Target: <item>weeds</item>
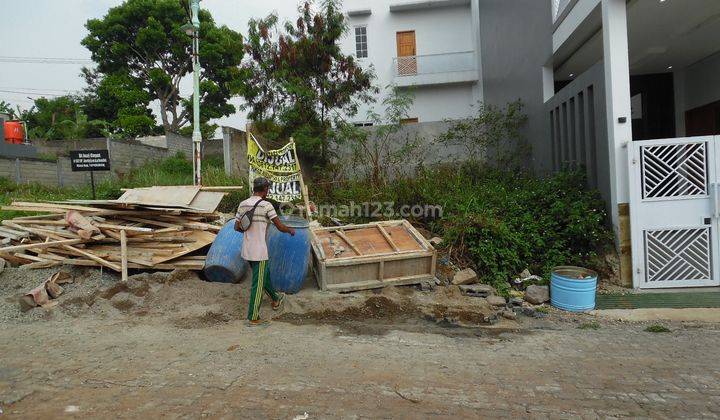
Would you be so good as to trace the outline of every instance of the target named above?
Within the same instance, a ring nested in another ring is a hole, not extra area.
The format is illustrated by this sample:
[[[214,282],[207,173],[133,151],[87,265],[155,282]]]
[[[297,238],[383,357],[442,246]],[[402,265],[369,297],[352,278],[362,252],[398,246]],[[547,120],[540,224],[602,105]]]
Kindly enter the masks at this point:
[[[657,333],[667,333],[671,332],[671,330],[663,325],[657,324],[653,324],[655,325],[651,325],[646,328],[645,329],[646,332]]]
[[[416,177],[397,179],[386,188],[374,189],[365,181],[346,181],[333,184],[332,188],[317,188],[312,194],[320,203],[345,204],[367,202],[393,202],[396,210],[404,206],[440,205],[443,217],[419,217],[411,220],[442,236],[452,260],[460,266],[471,267],[501,294],[506,296],[509,291],[508,280],[525,268],[544,277],[549,277],[552,267],[560,265],[578,265],[592,267],[591,263],[598,252],[611,245],[612,235],[606,224],[604,205],[597,192],[586,190],[584,177],[577,172],[562,173],[546,177],[537,177],[517,171],[484,169],[473,163],[423,169]],[[346,222],[367,222],[369,217],[350,217]]]
[[[591,322],[586,322],[579,325],[577,329],[588,330],[597,330],[601,328],[600,324],[596,321],[589,321]]]

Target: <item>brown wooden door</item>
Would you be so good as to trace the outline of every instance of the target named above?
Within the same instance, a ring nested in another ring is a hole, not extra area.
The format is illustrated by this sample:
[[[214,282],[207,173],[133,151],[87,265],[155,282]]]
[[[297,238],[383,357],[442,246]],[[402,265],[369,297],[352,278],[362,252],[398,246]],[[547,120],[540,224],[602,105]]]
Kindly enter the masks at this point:
[[[688,137],[693,136],[715,135],[720,134],[720,101],[709,104],[687,111],[686,112],[686,134]]]
[[[404,31],[396,33],[398,75],[409,75],[417,73],[416,42],[415,41],[415,31]]]

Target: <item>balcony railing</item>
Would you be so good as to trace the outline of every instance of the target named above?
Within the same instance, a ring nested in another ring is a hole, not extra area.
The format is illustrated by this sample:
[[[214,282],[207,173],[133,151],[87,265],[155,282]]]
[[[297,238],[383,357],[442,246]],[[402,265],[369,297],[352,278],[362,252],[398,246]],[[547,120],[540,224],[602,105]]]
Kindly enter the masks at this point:
[[[570,3],[576,3],[576,1],[570,0],[552,0],[552,8],[553,22],[557,21],[564,12],[566,8],[570,7]]]
[[[412,76],[473,71],[476,69],[476,64],[475,53],[472,51],[458,52],[412,56],[394,57],[393,62],[394,73],[396,77]]]

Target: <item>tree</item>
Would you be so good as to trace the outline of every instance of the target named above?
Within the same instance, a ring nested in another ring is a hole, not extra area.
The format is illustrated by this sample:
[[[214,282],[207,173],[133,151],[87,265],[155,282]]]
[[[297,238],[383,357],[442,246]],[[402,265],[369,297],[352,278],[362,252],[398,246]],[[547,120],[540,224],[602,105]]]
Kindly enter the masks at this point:
[[[459,146],[465,148],[468,161],[475,162],[488,158],[491,154],[496,166],[518,165],[528,150],[520,129],[527,123],[527,117],[523,112],[523,103],[518,100],[509,103],[503,109],[493,105],[480,104],[474,117],[462,120],[454,120],[448,131],[438,138],[439,142],[453,146]]]
[[[103,78],[127,76],[128,80],[122,81],[122,86],[130,89],[128,94],[136,96],[148,95],[153,100],[158,99],[162,124],[165,132],[177,132],[191,120],[191,100],[181,96],[180,81],[192,71],[191,58],[191,38],[179,28],[188,21],[187,1],[179,0],[127,0],[121,5],[110,9],[102,19],[90,19],[86,24],[89,33],[81,43],[92,52],[92,58],[97,64],[97,71]],[[200,61],[203,68],[200,77],[202,121],[229,115],[235,112],[235,107],[228,102],[229,98],[244,88],[245,73],[239,68],[244,54],[242,36],[224,26],[217,26],[208,11],[203,9],[200,13]],[[137,109],[130,112],[117,112],[127,120],[137,123],[144,113]],[[117,86],[118,79],[110,79],[107,83]],[[142,107],[144,102],[138,99],[135,105]]]
[[[389,93],[383,100],[381,104],[385,107],[384,117],[374,111],[370,111],[367,116],[367,120],[373,122],[373,128],[358,127],[348,123],[342,123],[337,126],[336,134],[338,143],[348,146],[353,168],[362,179],[368,179],[374,189],[384,188],[391,179],[406,174],[406,169],[420,163],[422,159],[421,137],[401,132],[404,119],[408,118],[408,113],[414,101],[414,94],[407,90],[401,90],[390,86]]]
[[[339,0],[325,0],[316,8],[311,0],[302,2],[298,9],[299,17],[294,23],[287,22],[282,33],[277,27],[277,17],[273,14],[264,19],[250,21],[248,40],[245,47],[251,59],[244,67],[252,76],[243,95],[251,118],[258,119],[272,119],[283,127],[283,136],[295,136],[300,151],[306,154],[320,153],[319,160],[325,162],[328,156],[330,133],[333,123],[356,114],[359,102],[368,101],[377,90],[372,84],[373,74],[372,69],[364,70],[351,55],[343,55],[338,43],[347,30],[347,23]]]
[[[15,119],[16,117],[16,111],[12,108],[11,104],[3,100],[0,100],[0,113],[4,113],[8,115],[11,119]]]
[[[42,97],[34,100],[34,104],[30,109],[24,110],[18,109],[17,117],[27,123],[29,138],[54,140],[75,139],[104,136],[108,125],[103,121],[88,118],[83,110],[82,97],[74,95],[65,95],[49,99]]]
[[[125,74],[112,74],[105,76],[94,70],[83,68],[82,72],[87,84],[82,100],[83,107],[89,118],[106,121],[108,122],[108,135],[122,137],[133,137],[157,134],[157,124],[150,108],[151,97],[136,80]]]

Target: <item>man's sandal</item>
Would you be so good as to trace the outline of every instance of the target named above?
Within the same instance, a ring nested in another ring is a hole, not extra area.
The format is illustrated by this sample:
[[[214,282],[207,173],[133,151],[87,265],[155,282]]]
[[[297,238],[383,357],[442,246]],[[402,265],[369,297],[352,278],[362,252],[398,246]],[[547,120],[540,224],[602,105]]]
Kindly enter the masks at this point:
[[[276,311],[280,309],[284,301],[286,294],[284,293],[280,293],[277,301],[273,301],[271,307],[272,305],[272,309]]]
[[[248,320],[247,322],[247,326],[252,327],[265,327],[269,325],[270,321],[266,319],[258,319],[256,320]]]

